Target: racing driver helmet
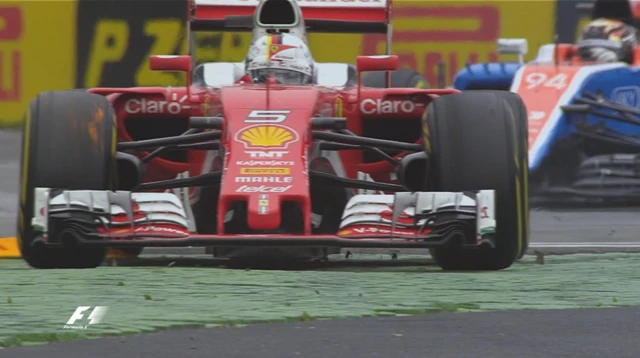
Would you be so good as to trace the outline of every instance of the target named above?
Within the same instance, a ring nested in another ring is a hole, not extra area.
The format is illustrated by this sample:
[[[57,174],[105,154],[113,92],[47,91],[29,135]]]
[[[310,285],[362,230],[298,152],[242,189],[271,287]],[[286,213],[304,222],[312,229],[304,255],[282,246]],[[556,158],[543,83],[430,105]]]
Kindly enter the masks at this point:
[[[251,47],[245,63],[246,72],[255,83],[262,83],[268,78],[274,78],[276,83],[290,85],[304,85],[313,83],[314,63],[307,45],[301,40],[293,35],[274,33],[259,38]]]
[[[637,44],[637,36],[635,28],[620,21],[616,20],[601,18],[590,22],[584,29],[578,43],[578,52],[581,59],[585,61],[606,62],[614,62],[623,61],[629,63],[633,62],[633,51]]]

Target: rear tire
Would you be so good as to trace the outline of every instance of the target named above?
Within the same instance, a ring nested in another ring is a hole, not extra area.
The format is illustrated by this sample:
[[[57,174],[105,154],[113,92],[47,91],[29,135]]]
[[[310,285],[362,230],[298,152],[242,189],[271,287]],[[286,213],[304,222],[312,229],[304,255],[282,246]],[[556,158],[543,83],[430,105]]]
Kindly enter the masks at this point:
[[[18,241],[23,259],[31,266],[42,269],[63,268],[93,268],[98,266],[105,260],[106,248],[84,248],[73,245],[56,248],[49,247],[38,241],[38,233],[32,230],[31,221],[34,211],[34,188],[41,187],[75,190],[109,190],[115,187],[115,151],[116,147],[115,118],[114,110],[105,97],[79,91],[55,91],[40,93],[30,104],[24,118],[18,228]]]
[[[400,69],[391,72],[390,88],[431,88],[424,76],[416,70],[408,69]],[[366,87],[381,88],[385,88],[385,84],[386,72],[367,72],[363,74],[362,81],[362,85]]]
[[[514,113],[501,94],[490,91],[470,92],[448,95],[434,99],[428,107],[424,123],[425,145],[429,158],[428,177],[430,190],[439,191],[466,191],[486,189],[496,190],[496,218],[497,224],[495,242],[495,248],[480,247],[472,249],[466,249],[461,246],[455,246],[432,249],[432,255],[437,263],[445,270],[497,270],[510,267],[523,251],[528,240],[522,226],[524,222],[528,222],[528,212],[523,212],[522,194],[527,192],[526,186],[522,189],[528,168],[525,164],[526,156],[521,149],[526,138],[517,128],[515,115],[520,117],[521,113]]]

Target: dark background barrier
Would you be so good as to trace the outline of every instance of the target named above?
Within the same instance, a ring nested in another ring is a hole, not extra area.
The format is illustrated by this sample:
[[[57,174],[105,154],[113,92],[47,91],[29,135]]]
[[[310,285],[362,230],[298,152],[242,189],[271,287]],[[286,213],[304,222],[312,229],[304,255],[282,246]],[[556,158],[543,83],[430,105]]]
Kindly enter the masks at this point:
[[[578,33],[578,29],[580,25],[580,21],[584,14],[579,14],[576,8],[579,3],[587,3],[592,1],[586,0],[587,1],[558,0],[556,4],[556,20],[555,24],[556,32],[558,35],[558,41],[562,43],[573,43],[577,40],[576,35]]]
[[[132,1],[110,0],[79,0],[78,12],[77,69],[76,87],[83,88],[102,86],[110,87],[183,85],[183,74],[155,72],[148,70],[149,55],[187,54],[186,31],[185,27],[187,7],[185,0],[138,0]],[[196,37],[197,57],[198,62],[238,61],[245,55],[250,43],[250,34],[242,33],[198,33]]]
[[[79,0],[77,23],[78,34],[77,39],[77,68],[76,87],[83,88],[102,86],[165,85],[175,83],[176,75],[148,71],[148,59],[150,54],[175,54],[184,53],[183,49],[185,41],[186,2],[177,0],[155,0],[111,1]]]

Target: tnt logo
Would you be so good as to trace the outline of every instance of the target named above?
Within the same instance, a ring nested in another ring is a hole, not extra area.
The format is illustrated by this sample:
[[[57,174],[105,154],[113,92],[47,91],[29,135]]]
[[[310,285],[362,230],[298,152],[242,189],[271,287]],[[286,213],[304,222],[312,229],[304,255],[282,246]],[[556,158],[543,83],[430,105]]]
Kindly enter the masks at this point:
[[[90,306],[79,306],[75,311],[67,322],[62,329],[87,329],[88,325],[99,324],[102,320],[108,311],[108,306],[95,306],[92,311]],[[78,321],[86,324],[76,324]]]

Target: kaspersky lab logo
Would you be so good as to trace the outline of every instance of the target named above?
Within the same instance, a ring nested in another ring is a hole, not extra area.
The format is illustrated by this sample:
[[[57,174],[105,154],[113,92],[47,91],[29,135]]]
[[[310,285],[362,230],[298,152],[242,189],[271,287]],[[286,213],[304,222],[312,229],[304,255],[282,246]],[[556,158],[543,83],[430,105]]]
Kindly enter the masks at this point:
[[[280,125],[255,125],[247,127],[236,133],[235,138],[238,141],[244,144],[245,149],[283,149],[287,148],[289,144],[299,141],[299,135],[292,129],[288,127]]]

